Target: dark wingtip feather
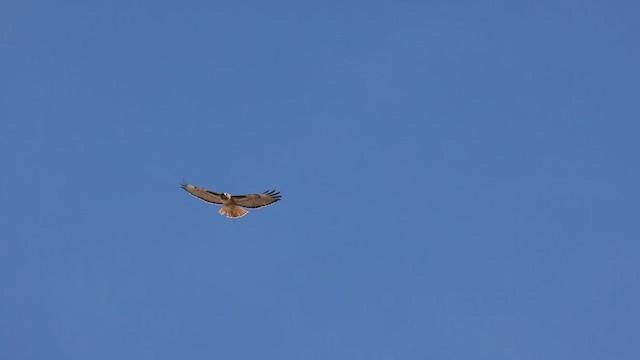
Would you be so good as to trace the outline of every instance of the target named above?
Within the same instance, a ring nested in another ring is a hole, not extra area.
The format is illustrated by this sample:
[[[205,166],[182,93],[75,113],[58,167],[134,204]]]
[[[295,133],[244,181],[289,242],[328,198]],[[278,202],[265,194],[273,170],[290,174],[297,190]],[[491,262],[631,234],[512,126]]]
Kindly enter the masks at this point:
[[[273,190],[269,190],[264,192],[263,194],[271,196],[275,201],[279,201],[282,197],[279,191],[276,191],[275,189]]]

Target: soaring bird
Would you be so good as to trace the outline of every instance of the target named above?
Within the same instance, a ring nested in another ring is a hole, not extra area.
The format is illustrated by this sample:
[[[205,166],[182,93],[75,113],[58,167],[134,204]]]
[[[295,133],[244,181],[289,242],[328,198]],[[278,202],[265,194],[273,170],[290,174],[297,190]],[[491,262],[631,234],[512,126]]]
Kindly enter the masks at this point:
[[[243,208],[258,208],[270,205],[280,200],[281,196],[279,192],[273,190],[258,194],[236,195],[231,195],[225,192],[221,193],[217,193],[200,187],[189,184],[183,181],[180,187],[192,195],[206,202],[221,205],[222,207],[218,213],[229,218],[238,218],[244,216],[248,211]]]

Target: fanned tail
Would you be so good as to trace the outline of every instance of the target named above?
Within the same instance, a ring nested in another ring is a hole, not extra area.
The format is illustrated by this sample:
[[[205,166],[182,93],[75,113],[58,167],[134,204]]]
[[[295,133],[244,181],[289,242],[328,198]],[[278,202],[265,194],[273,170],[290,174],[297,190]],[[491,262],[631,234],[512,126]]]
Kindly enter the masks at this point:
[[[225,205],[217,212],[220,214],[229,218],[238,218],[244,216],[248,211],[239,206],[235,205]]]

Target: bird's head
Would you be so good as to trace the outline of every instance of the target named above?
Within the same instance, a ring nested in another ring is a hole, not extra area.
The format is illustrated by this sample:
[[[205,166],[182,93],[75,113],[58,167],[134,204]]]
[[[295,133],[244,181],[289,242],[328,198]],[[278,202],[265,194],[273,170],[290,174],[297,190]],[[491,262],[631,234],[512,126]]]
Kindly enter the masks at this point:
[[[229,200],[231,197],[232,196],[228,193],[224,192],[221,195],[221,199],[224,200]]]

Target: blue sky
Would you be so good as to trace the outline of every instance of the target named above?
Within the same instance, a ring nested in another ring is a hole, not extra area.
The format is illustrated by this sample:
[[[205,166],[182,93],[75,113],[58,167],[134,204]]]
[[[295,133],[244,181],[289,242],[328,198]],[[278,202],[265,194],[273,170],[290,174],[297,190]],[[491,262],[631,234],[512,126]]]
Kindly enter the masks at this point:
[[[0,3],[0,286],[0,359],[640,359],[640,293],[639,164],[640,5],[631,1],[566,1],[524,2],[428,1],[402,2],[338,1],[334,2],[76,1],[16,1]],[[178,188],[182,178],[196,185],[236,194],[277,188],[284,201],[232,221]]]

